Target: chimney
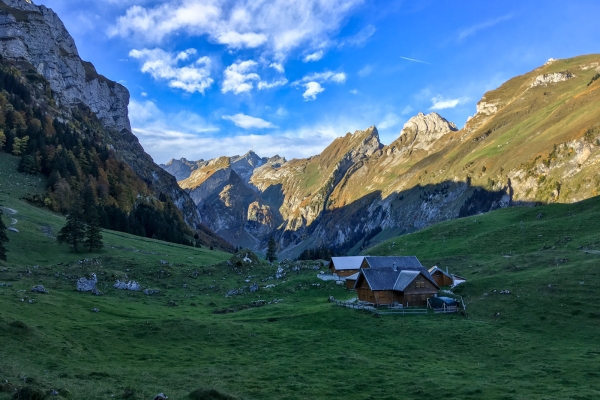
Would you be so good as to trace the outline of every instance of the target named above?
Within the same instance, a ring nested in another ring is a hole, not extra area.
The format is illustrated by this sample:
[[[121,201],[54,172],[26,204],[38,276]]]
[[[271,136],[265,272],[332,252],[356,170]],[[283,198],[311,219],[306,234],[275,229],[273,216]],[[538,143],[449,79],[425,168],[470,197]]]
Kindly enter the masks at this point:
[[[393,271],[397,272],[395,271],[397,271],[396,264],[394,261],[393,266]]]

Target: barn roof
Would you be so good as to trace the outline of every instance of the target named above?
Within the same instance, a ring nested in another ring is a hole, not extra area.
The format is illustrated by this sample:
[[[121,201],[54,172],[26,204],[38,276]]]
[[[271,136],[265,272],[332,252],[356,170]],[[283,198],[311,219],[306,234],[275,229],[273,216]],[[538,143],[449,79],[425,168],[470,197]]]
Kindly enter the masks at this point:
[[[436,288],[438,286],[428,273],[420,270],[402,270],[398,268],[380,267],[382,268],[371,268],[361,269],[359,273],[362,273],[367,281],[371,290],[387,290],[404,291],[406,288],[417,276],[422,275],[432,283]]]
[[[391,267],[395,264],[397,268],[404,269],[409,268],[416,269],[422,269],[426,271],[425,269],[419,261],[416,256],[367,256],[363,258],[367,261],[367,262],[371,268]]]
[[[356,273],[346,277],[346,280],[357,280],[360,273],[361,272],[358,272]]]
[[[331,262],[337,270],[356,270],[360,269],[360,267],[365,257],[363,256],[349,256],[347,257],[332,257]]]
[[[435,272],[439,271],[446,276],[452,279],[452,276],[443,270],[436,266],[433,266],[433,267],[429,269],[429,272],[432,276]]]
[[[396,281],[394,286],[394,290],[400,291],[404,291],[409,284],[422,272],[418,271],[408,271],[404,270],[406,271],[401,271]]]

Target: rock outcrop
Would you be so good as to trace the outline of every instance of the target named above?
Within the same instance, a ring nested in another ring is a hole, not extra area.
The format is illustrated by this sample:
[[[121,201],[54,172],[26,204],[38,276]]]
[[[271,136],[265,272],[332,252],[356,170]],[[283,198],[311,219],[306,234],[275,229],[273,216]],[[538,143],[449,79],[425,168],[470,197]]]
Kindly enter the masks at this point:
[[[28,63],[49,82],[58,106],[76,107],[80,102],[89,107],[107,127],[120,131],[124,129],[131,131],[127,110],[129,99],[129,92],[125,87],[98,74],[92,63],[81,61],[75,43],[56,13],[43,5],[38,6],[27,0],[0,0],[0,54],[13,61],[24,61]]]
[[[548,86],[549,84],[553,84],[566,81],[576,76],[567,70],[558,72],[549,73],[537,76],[530,85],[531,88],[539,86]]]
[[[190,161],[185,158],[177,159],[172,159],[165,164],[160,164],[160,167],[175,177],[177,181],[183,180],[188,178],[191,174],[194,171],[200,167],[207,164],[204,160]]]

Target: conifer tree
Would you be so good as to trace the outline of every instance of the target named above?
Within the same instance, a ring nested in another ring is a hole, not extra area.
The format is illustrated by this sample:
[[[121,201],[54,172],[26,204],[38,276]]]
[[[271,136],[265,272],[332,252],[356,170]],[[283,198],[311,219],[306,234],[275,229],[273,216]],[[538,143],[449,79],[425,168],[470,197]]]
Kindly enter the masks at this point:
[[[85,230],[85,234],[84,245],[88,248],[90,252],[97,251],[101,250],[103,246],[102,230],[100,226],[99,219],[97,211],[95,207],[91,207],[88,212],[88,215],[86,215],[87,224]]]
[[[6,260],[7,258],[6,254],[7,250],[4,245],[4,243],[9,241],[9,239],[6,232],[7,228],[2,219],[3,212],[4,211],[0,210],[0,259],[2,260]]]
[[[78,249],[78,246],[83,244],[86,234],[86,227],[81,199],[77,198],[72,204],[64,227],[58,232],[57,239],[59,243],[67,243],[72,246],[77,253]]]
[[[277,260],[277,254],[276,256],[277,250],[277,244],[273,236],[272,235],[269,239],[268,244],[266,256],[267,261],[272,262],[276,260]]]

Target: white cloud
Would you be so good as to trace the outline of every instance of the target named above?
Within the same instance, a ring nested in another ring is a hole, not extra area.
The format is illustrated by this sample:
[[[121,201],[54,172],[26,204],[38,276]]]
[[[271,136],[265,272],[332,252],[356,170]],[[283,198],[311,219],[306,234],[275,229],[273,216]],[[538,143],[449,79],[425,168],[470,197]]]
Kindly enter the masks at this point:
[[[226,93],[230,91],[236,94],[238,94],[249,91],[254,87],[252,81],[260,81],[260,76],[252,71],[257,65],[256,61],[249,60],[232,64],[224,70],[224,81],[222,87],[222,92]]]
[[[259,90],[269,89],[284,86],[289,81],[285,78],[280,78],[270,82],[262,81],[259,75],[255,72],[258,63],[252,60],[247,60],[230,65],[224,72],[224,80],[222,86],[222,93],[232,92],[235,94],[251,91],[255,86],[254,82]],[[278,63],[277,65],[283,69]]]
[[[303,63],[318,61],[323,58],[324,54],[324,52],[323,50],[319,50],[315,52],[310,54],[309,54],[303,58]]]
[[[435,96],[431,99],[432,103],[430,110],[439,110],[453,108],[468,101],[468,98],[464,97],[452,99],[444,98],[438,95],[439,96]]]
[[[284,86],[288,81],[286,78],[282,78],[271,82],[260,81],[257,86],[259,90],[265,89],[276,88],[274,87]]]
[[[283,65],[280,63],[274,63],[276,62],[269,64],[269,67],[273,68],[279,72],[282,73],[286,72],[285,71]]]
[[[332,81],[336,83],[343,83],[347,80],[347,75],[343,72],[336,73],[329,71],[319,73],[315,73],[307,75],[298,81],[294,82],[293,86],[300,84],[313,81],[323,83],[323,82]]]
[[[146,97],[149,95],[145,92],[142,92],[141,95],[142,97]]]
[[[392,113],[388,113],[384,118],[377,126],[377,127],[381,129],[385,129],[393,127],[397,125],[400,121],[400,119],[396,114]]]
[[[368,76],[371,72],[372,72],[373,68],[371,65],[367,65],[361,69],[358,73],[359,76],[364,77]]]
[[[311,100],[315,100],[317,95],[325,90],[318,82],[311,81],[303,85],[306,89],[304,93],[303,94],[303,98],[307,101]]]
[[[482,23],[474,25],[461,31],[457,39],[462,40],[476,33],[481,30],[494,26],[502,22],[509,20],[513,17],[510,13],[509,15],[502,16],[494,19],[488,20]]]
[[[334,82],[340,84],[345,82],[347,77],[345,73],[341,72],[337,73],[330,71],[325,71],[325,72],[309,74],[305,76],[301,79],[292,83],[292,86],[301,86],[305,88],[305,92],[303,94],[304,101],[315,100],[317,95],[325,90],[321,84],[327,82]]]
[[[349,91],[351,92],[349,93],[356,95],[358,94],[358,90],[354,89]]]
[[[237,126],[244,129],[272,129],[278,127],[267,121],[260,118],[250,116],[240,113],[233,115],[225,115],[221,118],[234,122],[233,123]]]
[[[301,46],[318,49],[321,44],[328,42],[330,36],[338,32],[348,15],[365,0],[306,0],[290,2],[289,0],[186,0],[169,0],[157,5],[147,7],[136,5],[129,8],[109,30],[109,36],[133,37],[146,43],[158,43],[180,33],[192,36],[206,35],[213,41],[233,49],[252,48],[262,47],[269,52],[284,58],[291,51]]]
[[[185,66],[178,66],[181,61],[188,61],[190,57],[196,54],[196,49],[189,49],[183,52],[176,54],[170,53],[158,48],[153,49],[131,50],[129,56],[143,61],[141,72],[148,73],[155,79],[160,80],[160,79],[167,80],[169,87],[178,88],[191,93],[197,92],[204,93],[205,90],[212,85],[213,80],[210,76],[211,59],[205,56],[199,58]]]

